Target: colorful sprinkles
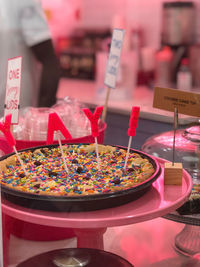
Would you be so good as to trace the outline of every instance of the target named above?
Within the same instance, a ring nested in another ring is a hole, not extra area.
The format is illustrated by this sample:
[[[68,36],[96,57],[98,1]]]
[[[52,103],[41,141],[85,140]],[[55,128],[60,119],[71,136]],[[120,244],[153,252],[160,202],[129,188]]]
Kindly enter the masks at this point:
[[[16,156],[14,155],[1,162],[1,174],[0,178],[3,185],[25,192],[42,195],[75,196],[82,195],[103,194],[117,191],[133,187],[143,182],[151,176],[154,172],[153,166],[148,160],[143,158],[137,153],[130,152],[126,170],[123,169],[126,155],[126,150],[111,146],[99,145],[99,154],[101,170],[98,171],[95,148],[94,144],[88,145],[81,144],[77,145],[63,145],[63,150],[69,172],[66,173],[60,151],[60,147],[51,148],[47,147],[33,151],[28,150],[19,154],[24,163],[27,171],[29,175],[26,177]]]

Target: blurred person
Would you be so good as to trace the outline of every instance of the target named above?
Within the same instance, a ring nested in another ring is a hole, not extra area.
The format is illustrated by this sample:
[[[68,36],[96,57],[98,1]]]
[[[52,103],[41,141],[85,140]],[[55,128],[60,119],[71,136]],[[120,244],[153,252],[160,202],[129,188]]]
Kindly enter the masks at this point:
[[[22,73],[21,84],[20,107],[30,106],[49,107],[56,103],[56,94],[59,81],[59,65],[55,53],[49,29],[41,4],[38,0],[0,0],[0,109],[1,117],[3,114],[3,109],[5,98],[7,70],[7,65],[8,59],[18,56],[22,56]]]

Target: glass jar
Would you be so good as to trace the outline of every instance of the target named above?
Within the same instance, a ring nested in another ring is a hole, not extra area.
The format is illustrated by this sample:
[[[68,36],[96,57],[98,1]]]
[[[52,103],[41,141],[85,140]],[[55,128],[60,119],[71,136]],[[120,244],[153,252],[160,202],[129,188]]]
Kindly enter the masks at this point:
[[[38,108],[31,107],[27,113],[26,114],[24,120],[24,140],[28,140],[31,141],[33,140],[38,141],[42,141],[46,140],[48,124],[48,118],[50,113],[55,111],[53,109],[44,107]]]

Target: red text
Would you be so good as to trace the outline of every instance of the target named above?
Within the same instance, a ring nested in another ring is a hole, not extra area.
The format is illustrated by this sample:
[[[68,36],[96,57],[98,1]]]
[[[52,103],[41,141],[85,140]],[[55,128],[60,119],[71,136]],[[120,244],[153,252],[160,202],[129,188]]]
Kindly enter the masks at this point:
[[[19,76],[20,70],[18,69],[14,70],[10,70],[9,73],[9,78],[10,80],[15,79],[19,79]]]
[[[11,100],[9,101],[8,101],[6,105],[6,109],[11,110],[19,108],[18,107],[18,101],[16,100]]]

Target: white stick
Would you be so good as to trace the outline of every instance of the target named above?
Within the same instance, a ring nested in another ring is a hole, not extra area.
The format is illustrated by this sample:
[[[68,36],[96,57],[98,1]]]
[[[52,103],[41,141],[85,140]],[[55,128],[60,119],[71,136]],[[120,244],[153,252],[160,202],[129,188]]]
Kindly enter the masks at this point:
[[[3,223],[2,220],[2,216],[1,201],[1,196],[0,198],[0,267],[3,267],[3,237],[2,233],[3,235],[2,230]],[[1,186],[0,188],[0,197],[1,195]]]
[[[59,144],[62,156],[64,164],[65,171],[68,173],[68,170],[64,155],[63,148],[62,147],[61,140],[59,132],[57,132],[57,137]]]
[[[97,137],[95,137],[96,153],[97,159],[98,170],[100,171],[100,162],[99,157],[98,146]]]
[[[106,96],[104,107],[102,115],[102,121],[105,122],[107,111],[109,97],[111,89],[110,87],[107,87]]]
[[[22,160],[21,159],[17,150],[15,146],[13,146],[14,152],[15,152],[17,157],[19,161],[26,176],[28,176],[28,173],[27,173],[24,165]]]
[[[128,147],[126,155],[125,163],[124,167],[124,171],[126,169],[127,161],[128,161],[129,153],[132,141],[132,136],[130,136],[129,139]]]

